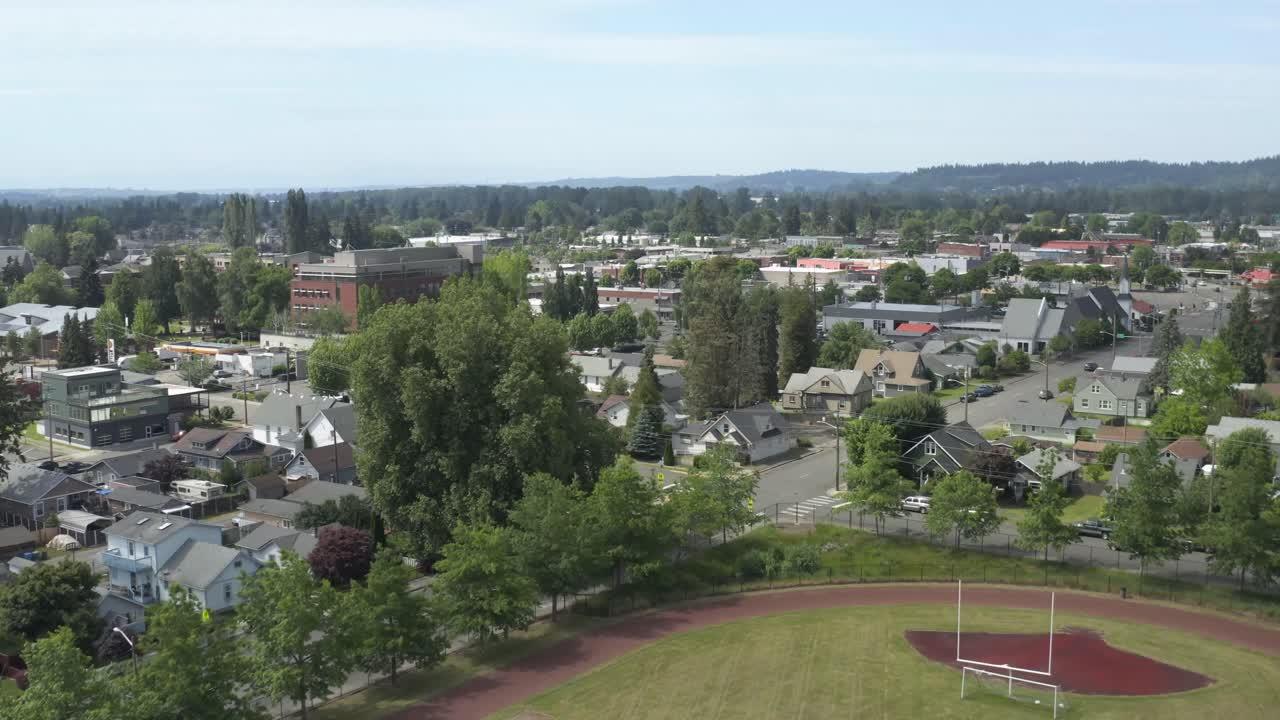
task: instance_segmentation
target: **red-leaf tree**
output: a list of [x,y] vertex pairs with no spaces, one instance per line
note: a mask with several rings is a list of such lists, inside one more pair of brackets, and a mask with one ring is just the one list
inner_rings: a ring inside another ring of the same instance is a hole
[[372,560],[372,547],[369,534],[362,530],[344,526],[326,527],[320,531],[318,544],[308,557],[312,572],[318,580],[328,580],[336,587],[348,587],[352,581],[362,580],[368,575]]

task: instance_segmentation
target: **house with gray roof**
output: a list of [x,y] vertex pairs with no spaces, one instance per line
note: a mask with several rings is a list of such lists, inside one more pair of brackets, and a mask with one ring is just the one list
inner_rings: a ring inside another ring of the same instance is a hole
[[827,331],[844,322],[856,322],[877,335],[891,333],[899,326],[910,323],[929,323],[939,326],[946,324],[983,320],[990,316],[987,308],[944,304],[933,305],[877,302],[849,302],[824,306],[822,320]]
[[17,264],[24,275],[31,272],[35,266],[34,260],[28,249],[24,246],[18,245],[6,245],[0,247],[0,270],[11,263]]
[[1077,306],[1069,304],[1066,308],[1056,308],[1048,299],[1013,298],[1009,303],[1002,323],[999,341],[1001,346],[1010,345],[1015,349],[1034,354],[1042,352],[1054,337],[1060,335],[1070,336],[1076,324],[1082,317]]
[[576,367],[580,380],[589,392],[596,393],[602,392],[606,383],[620,373],[623,366],[622,362],[614,357],[604,357],[580,354],[571,354],[570,359],[571,363]]
[[67,316],[73,316],[81,320],[87,319],[91,320],[96,317],[99,308],[78,308],[66,305],[51,305],[21,302],[0,307],[0,335],[6,335],[11,331],[24,338],[31,333],[38,333],[43,339],[42,357],[52,353],[57,346],[56,339]]
[[236,546],[249,552],[263,566],[281,562],[281,553],[287,549],[306,559],[319,543],[315,531],[284,528],[263,524],[256,528],[238,542]]
[[1112,374],[1137,375],[1150,375],[1159,359],[1152,357],[1117,356],[1110,367],[1106,372]]
[[1037,449],[1016,459],[1018,474],[1014,482],[1037,491],[1043,481],[1051,479],[1062,484],[1063,488],[1069,490],[1080,485],[1082,466],[1068,457],[1065,453],[1055,452],[1055,463],[1048,478],[1041,475],[1041,465],[1050,451],[1043,449]]
[[161,567],[159,575],[166,581],[160,592],[167,599],[171,587],[176,585],[187,589],[203,607],[211,612],[218,612],[230,609],[239,604],[244,576],[255,574],[261,565],[249,552],[241,548],[230,548],[217,544],[189,539]]
[[352,446],[346,443],[338,443],[330,446],[306,448],[299,453],[283,468],[284,475],[290,482],[306,478],[339,484],[354,485],[358,482],[356,461]]
[[101,555],[101,562],[108,568],[108,592],[133,607],[131,622],[137,622],[143,617],[145,606],[168,599],[170,584],[178,577],[188,580],[203,576],[207,553],[200,551],[189,561],[193,564],[190,571],[183,567],[184,563],[174,559],[180,552],[183,559],[191,554],[190,543],[221,548],[222,532],[220,527],[178,516],[148,511],[134,511],[106,529],[107,547]]
[[96,489],[92,484],[55,470],[46,470],[29,463],[15,463],[10,466],[6,477],[0,480],[0,524],[7,526],[20,526],[33,530],[43,527],[47,516],[72,509],[80,509],[93,496]]
[[322,447],[338,443],[345,443],[357,447],[357,420],[354,406],[349,403],[338,403],[330,407],[320,409],[303,429],[303,445],[295,449],[296,453],[309,444],[311,448]]
[[1065,405],[1054,400],[1034,400],[1017,401],[1009,413],[1005,426],[1009,433],[1074,446],[1079,429],[1100,427],[1099,421],[1090,419],[1077,419]]
[[174,497],[154,492],[125,487],[111,487],[99,491],[103,496],[111,510],[120,517],[136,510],[145,510],[164,513],[178,512],[191,509],[189,505]]
[[340,404],[337,398],[322,396],[301,396],[278,393],[274,393],[264,398],[253,418],[253,439],[265,445],[285,447],[295,452],[301,450],[304,445],[302,438],[304,429],[320,412]]
[[163,460],[173,455],[166,450],[157,448],[150,448],[132,452],[130,452],[102,459],[86,468],[82,474],[82,478],[91,482],[101,484],[108,484],[125,477],[138,476],[142,474],[147,464],[155,461]]
[[859,413],[871,404],[874,392],[874,386],[870,378],[862,370],[854,370],[814,367],[803,373],[793,373],[782,392],[782,406],[787,410],[851,415]]
[[966,422],[959,422],[936,430],[922,437],[903,453],[903,461],[913,468],[912,472],[922,488],[931,481],[973,465],[978,454],[992,452],[992,446],[981,434]]
[[278,526],[284,528],[292,528],[297,515],[303,510],[303,504],[285,499],[275,499],[259,498],[242,503],[238,509],[238,519],[242,524],[247,521]]
[[789,434],[787,421],[768,403],[761,403],[755,406],[727,411],[705,422],[690,424],[676,431],[672,437],[673,451],[678,456],[695,456],[704,454],[710,448],[719,445],[726,445],[734,448],[740,461],[747,462],[758,462],[784,453],[797,446],[797,440]]
[[240,469],[255,461],[264,461],[271,467],[279,467],[288,462],[292,454],[288,449],[265,445],[255,440],[250,431],[219,428],[194,428],[186,433],[173,447],[173,451],[196,469],[208,472],[219,472],[225,463],[229,462]]
[[1144,375],[1100,373],[1077,377],[1073,400],[1074,412],[1121,417],[1147,418],[1151,416],[1155,400]]

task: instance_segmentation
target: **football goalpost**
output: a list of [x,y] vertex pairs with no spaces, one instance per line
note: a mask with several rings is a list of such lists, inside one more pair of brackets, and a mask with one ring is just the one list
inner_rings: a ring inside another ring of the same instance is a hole
[[[1059,700],[1059,686],[1051,682],[1052,672],[1056,593],[1050,592],[1049,622],[1046,665],[1044,669],[1019,667],[1011,664],[964,658],[962,643],[963,580],[957,580],[956,647],[956,662],[962,668],[961,698],[964,699],[969,685],[975,685],[989,689],[998,689],[1009,699],[1027,701],[1037,705],[1042,704],[1042,700],[1050,702],[1054,719],[1060,707],[1066,707]],[[1025,675],[1038,676],[1041,680],[1028,679]],[[1035,689],[1030,694],[1017,692]]]

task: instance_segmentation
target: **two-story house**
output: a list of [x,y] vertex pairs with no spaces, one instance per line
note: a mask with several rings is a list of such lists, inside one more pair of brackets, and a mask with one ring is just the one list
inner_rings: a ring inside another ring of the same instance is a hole
[[588,391],[594,393],[600,393],[611,379],[620,374],[623,364],[618,359],[611,357],[602,357],[591,355],[573,354],[569,358],[578,371],[579,378]]
[[292,454],[288,449],[265,445],[255,440],[249,431],[214,428],[194,428],[173,446],[173,452],[181,457],[195,469],[207,472],[219,472],[226,461],[241,469],[255,461],[266,461],[269,467],[278,467],[287,463]]
[[122,478],[141,475],[145,470],[147,464],[168,458],[172,455],[167,450],[156,448],[149,448],[138,451],[127,453],[99,460],[88,467],[80,476],[87,481],[99,484],[109,484]]
[[290,482],[306,478],[349,485],[357,484],[357,467],[352,447],[345,442],[323,447],[314,447],[306,449],[297,454],[284,468],[284,475]]
[[126,619],[131,623],[139,621],[146,605],[168,599],[171,585],[180,585],[191,591],[204,608],[214,612],[232,607],[238,603],[243,574],[253,574],[260,566],[247,551],[223,548],[221,527],[177,516],[138,510],[106,529],[107,547],[100,559],[108,570],[108,592],[136,607],[139,616]]
[[285,528],[263,523],[257,527],[239,541],[236,546],[250,552],[261,565],[268,565],[281,562],[281,553],[288,550],[306,559],[319,543],[314,531]]
[[922,437],[903,454],[904,461],[910,464],[921,488],[925,487],[929,482],[965,468],[973,467],[975,458],[980,453],[992,452],[992,446],[981,434],[966,422],[959,422],[939,429]]
[[792,373],[782,393],[783,409],[801,411],[817,411],[835,414],[857,414],[870,405],[874,391],[874,386],[870,378],[861,370],[843,370],[815,367],[804,373]]
[[1144,375],[1100,373],[1096,375],[1088,375],[1077,378],[1073,401],[1073,409],[1078,412],[1120,417],[1148,418],[1153,413],[1153,396]]
[[797,440],[787,432],[787,423],[769,403],[761,403],[751,407],[727,411],[703,423],[690,423],[673,434],[672,445],[676,456],[695,456],[704,454],[710,448],[717,445],[727,445],[735,448],[738,458],[745,462],[755,462],[777,456],[797,446]]
[[874,384],[874,394],[881,397],[890,397],[902,394],[929,392],[933,389],[933,381],[922,360],[919,352],[865,349],[860,352],[854,368],[868,376]]
[[304,448],[303,433],[304,429],[316,416],[320,412],[340,403],[336,398],[321,396],[300,396],[278,393],[274,393],[264,398],[253,419],[253,438],[264,445],[285,447],[297,452]]
[[43,469],[33,464],[16,463],[10,466],[6,477],[0,480],[0,521],[7,526],[20,526],[33,530],[43,527],[48,516],[69,510],[81,508],[97,489],[93,485],[58,471]]

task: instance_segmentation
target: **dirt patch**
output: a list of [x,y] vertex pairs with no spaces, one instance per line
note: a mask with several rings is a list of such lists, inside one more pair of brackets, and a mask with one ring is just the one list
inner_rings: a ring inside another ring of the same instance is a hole
[[[1147,696],[1183,692],[1208,686],[1214,681],[1209,677],[1111,646],[1095,631],[1073,629],[1053,634],[1053,674],[1048,678],[1029,673],[1014,673],[1015,677],[1056,684],[1068,692],[1092,695]],[[999,665],[1006,664],[1043,671],[1048,670],[1049,638],[1044,634],[962,633],[959,640],[962,657],[966,659]],[[916,650],[929,659],[959,668],[961,664],[956,662],[956,632],[914,631],[905,632],[906,639]]]

